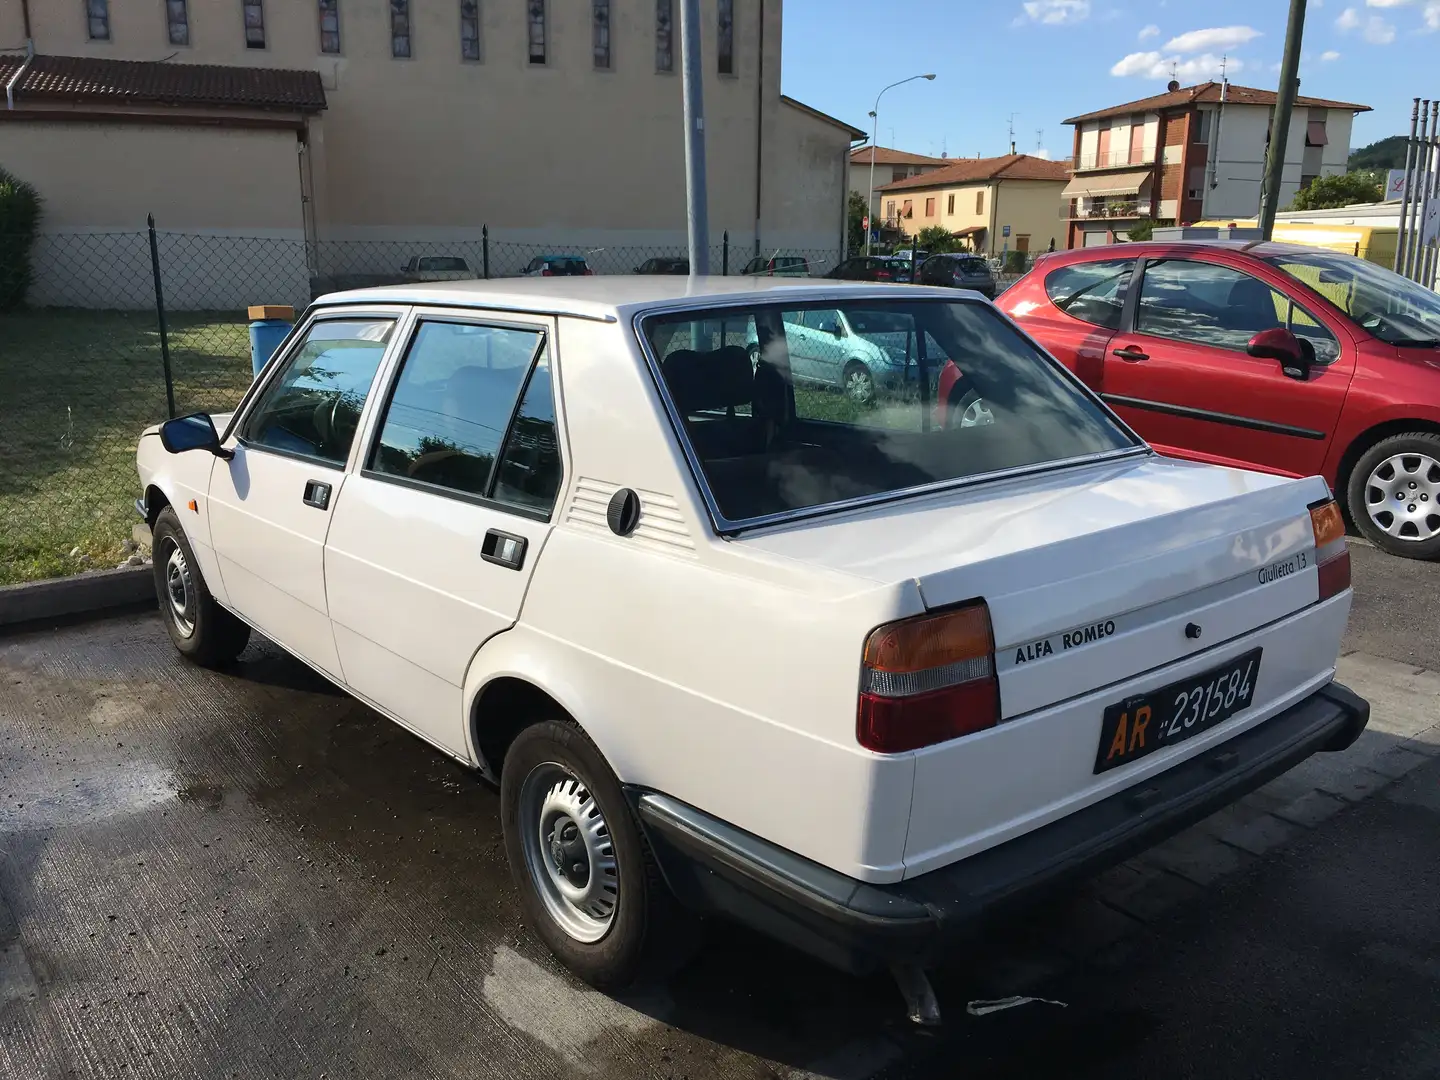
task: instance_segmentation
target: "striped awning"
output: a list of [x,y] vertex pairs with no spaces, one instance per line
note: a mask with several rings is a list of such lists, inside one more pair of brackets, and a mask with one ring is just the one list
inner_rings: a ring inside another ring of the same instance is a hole
[[1152,180],[1154,170],[1148,168],[1107,173],[1075,176],[1062,191],[1061,197],[1065,199],[1139,194]]

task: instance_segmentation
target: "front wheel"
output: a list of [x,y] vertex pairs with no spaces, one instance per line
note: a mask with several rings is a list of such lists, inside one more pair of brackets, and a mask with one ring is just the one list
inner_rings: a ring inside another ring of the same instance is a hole
[[860,361],[852,361],[843,371],[843,390],[846,396],[856,403],[867,404],[873,401],[875,396],[875,385],[873,375],[868,367]]
[[1358,530],[1379,548],[1402,557],[1429,559],[1440,557],[1440,433],[1416,432],[1384,438],[1360,457],[1352,471],[1347,486],[1348,509]]
[[210,594],[176,513],[167,506],[159,513],[152,529],[153,572],[162,618],[174,645],[185,656],[203,666],[214,667],[233,661],[248,643],[251,628],[218,604]]
[[622,988],[646,974],[685,958],[674,946],[674,932],[682,923],[619,783],[594,745],[577,726],[558,719],[546,719],[520,732],[506,754],[501,775],[501,820],[508,860],[520,890],[526,920],[565,967],[591,985],[609,990]]

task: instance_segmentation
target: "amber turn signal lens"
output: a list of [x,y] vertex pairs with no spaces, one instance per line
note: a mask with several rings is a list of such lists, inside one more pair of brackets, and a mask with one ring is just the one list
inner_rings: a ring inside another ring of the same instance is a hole
[[988,610],[981,604],[935,615],[888,624],[873,631],[866,640],[863,655],[863,665],[874,671],[893,673],[911,673],[945,666],[972,659],[989,656],[992,646]]
[[1316,549],[1320,549],[1344,537],[1345,529],[1343,518],[1337,503],[1332,500],[1310,509],[1310,514]]

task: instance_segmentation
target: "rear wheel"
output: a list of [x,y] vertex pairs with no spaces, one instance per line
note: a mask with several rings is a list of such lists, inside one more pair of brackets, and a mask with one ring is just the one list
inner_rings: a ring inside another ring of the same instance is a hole
[[1414,432],[1384,438],[1360,457],[1352,471],[1347,486],[1348,509],[1357,528],[1368,539],[1387,552],[1414,559],[1440,558],[1440,435],[1428,432]]
[[183,655],[204,666],[219,666],[234,660],[248,643],[250,628],[215,602],[205,583],[177,516],[172,508],[166,507],[159,514],[152,529],[154,579],[162,617],[174,645]]

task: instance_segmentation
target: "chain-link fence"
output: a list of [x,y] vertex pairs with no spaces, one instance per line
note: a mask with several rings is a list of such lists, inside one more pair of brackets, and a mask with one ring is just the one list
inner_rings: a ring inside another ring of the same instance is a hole
[[[553,273],[688,273],[687,249],[677,246],[594,246],[490,240],[488,227],[479,239],[458,241],[326,241],[212,236],[154,230],[129,233],[58,233],[39,236],[31,252],[32,273],[25,306],[0,315],[0,585],[116,565],[129,556],[136,495],[135,446],[141,429],[174,413],[229,411],[252,381],[246,309],[251,304],[289,304],[299,311],[325,292],[373,285]],[[710,253],[710,273],[818,277],[841,258],[834,249],[761,249],[733,243],[724,235]]]

